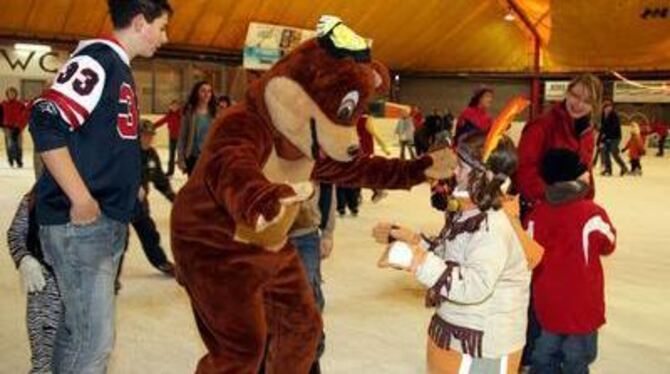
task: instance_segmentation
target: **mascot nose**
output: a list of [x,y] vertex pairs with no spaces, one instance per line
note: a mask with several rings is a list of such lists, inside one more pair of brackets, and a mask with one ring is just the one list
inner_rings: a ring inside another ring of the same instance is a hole
[[359,146],[357,145],[352,145],[347,148],[347,154],[352,157],[354,157],[358,155],[359,153]]

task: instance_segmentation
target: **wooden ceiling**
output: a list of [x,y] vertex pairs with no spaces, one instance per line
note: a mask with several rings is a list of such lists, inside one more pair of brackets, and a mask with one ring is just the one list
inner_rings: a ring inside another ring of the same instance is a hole
[[[176,12],[169,23],[170,50],[237,53],[242,49],[249,21],[257,21],[312,29],[321,14],[338,15],[360,34],[374,40],[373,55],[395,70],[423,72],[529,72],[532,66],[533,46],[531,35],[520,21],[507,22],[502,19],[508,10],[507,0],[282,0],[170,0]],[[536,26],[542,38],[542,70],[548,72],[615,69],[626,70],[670,70],[670,13],[665,19],[658,1],[617,0],[562,1],[558,0],[516,0],[518,4]],[[105,0],[0,0],[0,38],[12,38],[73,41],[81,38],[97,36],[111,30]],[[646,8],[661,9],[650,13],[652,17],[643,17]]]

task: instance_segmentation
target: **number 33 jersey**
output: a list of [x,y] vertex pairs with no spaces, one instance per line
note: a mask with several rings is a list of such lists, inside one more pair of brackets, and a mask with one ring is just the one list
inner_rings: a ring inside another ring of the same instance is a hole
[[[42,152],[67,147],[77,170],[94,198],[99,204],[103,214],[117,221],[129,222],[136,202],[141,176],[141,160],[138,133],[139,115],[134,81],[131,71],[127,54],[118,43],[106,39],[83,40],[54,78],[53,84],[34,102],[29,125],[37,151]],[[37,220],[39,224],[48,225],[64,224],[70,221],[70,201],[47,169],[37,183]]]

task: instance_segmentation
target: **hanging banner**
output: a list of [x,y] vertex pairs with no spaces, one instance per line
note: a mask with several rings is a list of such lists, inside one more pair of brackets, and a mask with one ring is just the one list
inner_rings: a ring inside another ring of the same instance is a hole
[[309,39],[315,36],[315,31],[290,27],[261,23],[251,22],[248,29],[243,54],[243,65],[245,69],[260,70],[268,70],[277,61],[282,57],[304,41]]
[[613,98],[614,102],[623,103],[670,103],[670,81],[632,81],[628,82],[622,81],[618,81],[614,83]]
[[547,81],[545,83],[544,100],[547,102],[557,101],[561,101],[565,98],[565,94],[567,90],[568,84],[569,86],[569,81]]

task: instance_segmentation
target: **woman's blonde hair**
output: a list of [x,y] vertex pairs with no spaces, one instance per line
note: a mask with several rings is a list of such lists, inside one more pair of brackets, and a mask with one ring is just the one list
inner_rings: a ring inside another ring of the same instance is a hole
[[572,79],[568,86],[567,90],[570,91],[574,87],[580,84],[584,86],[589,95],[589,103],[593,108],[593,112],[597,113],[601,110],[601,106],[603,94],[603,86],[601,80],[593,74],[587,73],[579,75]]

